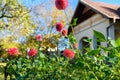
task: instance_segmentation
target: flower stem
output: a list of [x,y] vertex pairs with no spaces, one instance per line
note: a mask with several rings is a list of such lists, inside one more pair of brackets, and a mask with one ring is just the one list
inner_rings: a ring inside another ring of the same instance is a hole
[[[65,10],[64,11],[65,15],[68,22],[69,23],[70,23],[69,19]],[[72,30],[73,35],[75,38],[74,29],[72,25],[71,24],[70,26]]]

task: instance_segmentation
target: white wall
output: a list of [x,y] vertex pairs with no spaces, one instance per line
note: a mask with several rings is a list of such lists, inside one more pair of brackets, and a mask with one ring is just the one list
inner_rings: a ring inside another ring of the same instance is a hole
[[[101,15],[97,14],[95,15],[81,23],[77,26],[74,28],[76,37],[78,42],[79,44],[79,42],[83,37],[87,37],[93,39],[94,35],[93,34],[93,30],[96,30],[104,34],[106,38],[107,36],[107,28],[110,24],[109,19],[103,18]],[[101,43],[101,45],[107,45],[105,43]]]

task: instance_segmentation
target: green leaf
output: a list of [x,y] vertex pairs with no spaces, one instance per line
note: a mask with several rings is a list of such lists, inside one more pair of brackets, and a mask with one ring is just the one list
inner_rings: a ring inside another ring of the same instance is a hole
[[77,40],[73,35],[72,33],[68,35],[69,41],[72,43],[76,43],[77,41]]
[[92,39],[84,39],[85,42],[92,42]]
[[98,42],[106,42],[105,36],[101,33],[97,31],[93,30],[94,34],[97,39]]
[[41,58],[45,58],[45,55],[41,52],[39,53],[40,57]]
[[90,55],[95,55],[99,54],[99,50],[92,50],[86,54]]
[[120,38],[118,38],[115,42],[115,43],[117,47],[120,46]]
[[76,25],[78,18],[76,18],[73,20],[73,24],[71,25],[75,26],[76,26]]
[[85,66],[85,65],[84,61],[81,61],[77,62],[77,63],[76,67],[78,68],[81,67],[79,68],[84,68]]

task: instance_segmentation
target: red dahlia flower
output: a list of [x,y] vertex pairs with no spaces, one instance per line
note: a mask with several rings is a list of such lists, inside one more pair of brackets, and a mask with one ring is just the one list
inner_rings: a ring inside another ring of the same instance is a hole
[[35,37],[37,41],[40,41],[42,37],[41,34],[39,34]]
[[67,32],[69,32],[65,29],[63,30],[62,31],[62,36],[67,36]]
[[14,55],[18,54],[18,52],[19,52],[17,48],[9,48],[7,51],[9,55],[13,56]]
[[74,58],[75,53],[74,55],[74,53],[75,52],[69,49],[65,49],[63,52],[63,55],[66,57],[70,58]]
[[56,30],[60,32],[61,32],[63,28],[63,24],[60,22],[59,21],[56,25]]
[[35,49],[32,49],[28,50],[28,55],[31,57],[35,56],[37,54],[37,50]]
[[55,0],[55,4],[57,9],[62,10],[66,9],[68,5],[68,0]]

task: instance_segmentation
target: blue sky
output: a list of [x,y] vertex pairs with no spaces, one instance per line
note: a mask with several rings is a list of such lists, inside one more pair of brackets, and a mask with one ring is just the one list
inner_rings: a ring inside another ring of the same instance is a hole
[[93,1],[98,1],[108,3],[113,4],[120,5],[120,0],[95,0]]
[[[32,6],[40,4],[44,2],[54,1],[56,0],[23,0],[24,4],[29,7]],[[120,5],[120,0],[94,0],[92,1],[96,1],[103,2],[113,4]],[[74,11],[76,7],[79,0],[68,0],[69,2],[69,7],[70,5],[73,9]]]
[[[50,2],[50,0],[27,0],[22,0],[24,4],[28,7],[40,4],[44,2]],[[74,9],[75,9],[79,0],[68,0],[69,2],[69,6],[70,6]],[[51,0],[51,1],[55,1],[53,0]]]
[[[120,0],[94,0],[92,1],[103,2],[111,4],[120,5]],[[70,6],[74,7],[72,8],[75,9],[79,0],[68,0],[70,4]]]

